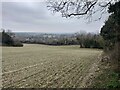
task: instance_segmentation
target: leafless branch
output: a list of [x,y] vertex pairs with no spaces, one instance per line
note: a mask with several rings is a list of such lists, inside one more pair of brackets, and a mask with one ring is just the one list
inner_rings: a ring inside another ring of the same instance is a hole
[[54,12],[60,12],[62,15],[62,17],[66,17],[77,16],[89,15],[91,16],[97,12],[99,12],[97,11],[101,12],[103,15],[104,13],[107,9],[106,8],[110,5],[116,1],[117,0],[48,0],[48,6],[47,6],[49,10],[52,10]]

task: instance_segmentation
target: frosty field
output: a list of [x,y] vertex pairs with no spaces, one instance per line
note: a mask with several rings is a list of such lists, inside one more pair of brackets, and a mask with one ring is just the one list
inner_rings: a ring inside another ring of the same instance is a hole
[[26,88],[33,88],[31,87],[39,88],[46,87],[50,88],[50,87],[54,88],[59,87],[59,88],[78,87],[83,87],[82,84],[82,82],[84,78],[87,74],[92,64],[98,60],[98,56],[101,54],[101,50],[95,49],[80,49],[79,46],[53,46],[29,44],[25,44],[24,47],[2,47],[2,70],[3,74],[2,77],[3,83],[3,87],[12,87],[21,88],[19,87]]

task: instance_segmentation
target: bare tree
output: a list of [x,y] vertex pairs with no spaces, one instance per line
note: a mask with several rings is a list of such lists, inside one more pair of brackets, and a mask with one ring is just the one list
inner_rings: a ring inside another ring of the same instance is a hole
[[47,0],[47,5],[48,9],[53,11],[54,13],[56,12],[60,12],[62,15],[62,17],[66,17],[66,18],[68,17],[77,16],[79,17],[84,15],[88,16],[85,18],[89,18],[93,15],[98,12],[102,13],[101,14],[99,17],[99,19],[101,18],[103,14],[107,11],[108,6],[109,6],[114,3],[120,1],[118,0]]

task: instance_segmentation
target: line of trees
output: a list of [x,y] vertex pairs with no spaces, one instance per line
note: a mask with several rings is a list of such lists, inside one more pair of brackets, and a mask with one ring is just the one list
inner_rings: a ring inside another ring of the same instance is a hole
[[107,12],[111,13],[111,14],[108,19],[105,23],[105,24],[101,29],[101,36],[104,38],[105,42],[105,51],[107,51],[115,49],[115,46],[120,43],[120,1],[114,4],[109,7],[109,11]]
[[[79,45],[78,40],[77,42],[76,38],[70,38],[72,37],[66,38],[61,38],[63,37],[59,38],[55,38],[57,39],[53,38],[48,38],[41,40],[40,38],[39,40],[35,38],[34,40],[34,38],[27,40],[21,40],[23,44],[24,43],[28,43],[35,44],[39,44],[52,45],[58,46],[59,45]],[[42,37],[41,36],[41,38],[42,38]]]
[[23,46],[22,42],[23,43],[34,44],[39,44],[52,45],[56,46],[63,45],[80,45],[80,48],[97,48],[102,49],[104,44],[103,41],[102,37],[98,34],[90,33],[78,33],[67,35],[69,34],[64,35],[66,34],[62,35],[62,34],[57,37],[57,35],[54,35],[54,37],[49,37],[49,34],[47,37],[47,33],[45,38],[43,34],[42,36],[41,34],[36,36],[28,35],[24,37],[24,35],[20,36],[18,37],[20,38],[16,38],[19,36],[17,36],[9,30],[6,33],[4,29],[3,31],[2,34],[1,32],[2,36],[2,45],[5,46]]
[[120,73],[120,1],[114,4],[110,5],[108,12],[111,13],[111,14],[108,19],[105,23],[105,24],[101,29],[101,35],[103,38],[105,42],[104,50],[107,54],[108,52],[112,63],[113,65],[113,63],[116,64],[117,68],[116,67],[116,71]]
[[[46,34],[46,37],[43,37],[45,36],[40,34],[35,36],[28,35],[26,38],[22,39],[21,38],[22,43],[40,44],[51,45],[56,45],[54,46],[63,45],[80,45],[80,48],[96,48],[103,49],[103,45],[104,45],[103,39],[99,34],[89,33],[84,33],[80,32],[82,33],[78,33],[67,35],[68,34],[64,35],[66,34],[62,35],[61,33],[60,38],[59,36],[58,38],[56,34],[54,34],[55,37],[48,37],[50,36]],[[21,36],[24,37],[24,35]]]

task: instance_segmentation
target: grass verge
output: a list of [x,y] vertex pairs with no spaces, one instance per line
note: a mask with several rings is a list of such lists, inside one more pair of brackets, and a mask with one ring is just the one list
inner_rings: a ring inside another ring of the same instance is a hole
[[116,66],[107,61],[102,61],[104,62],[100,62],[99,68],[100,72],[99,70],[99,75],[96,77],[95,77],[94,81],[91,86],[94,88],[106,88],[110,89],[111,88],[115,89],[120,88],[120,80],[119,76],[120,78],[120,73],[116,72],[115,73],[114,67]]

